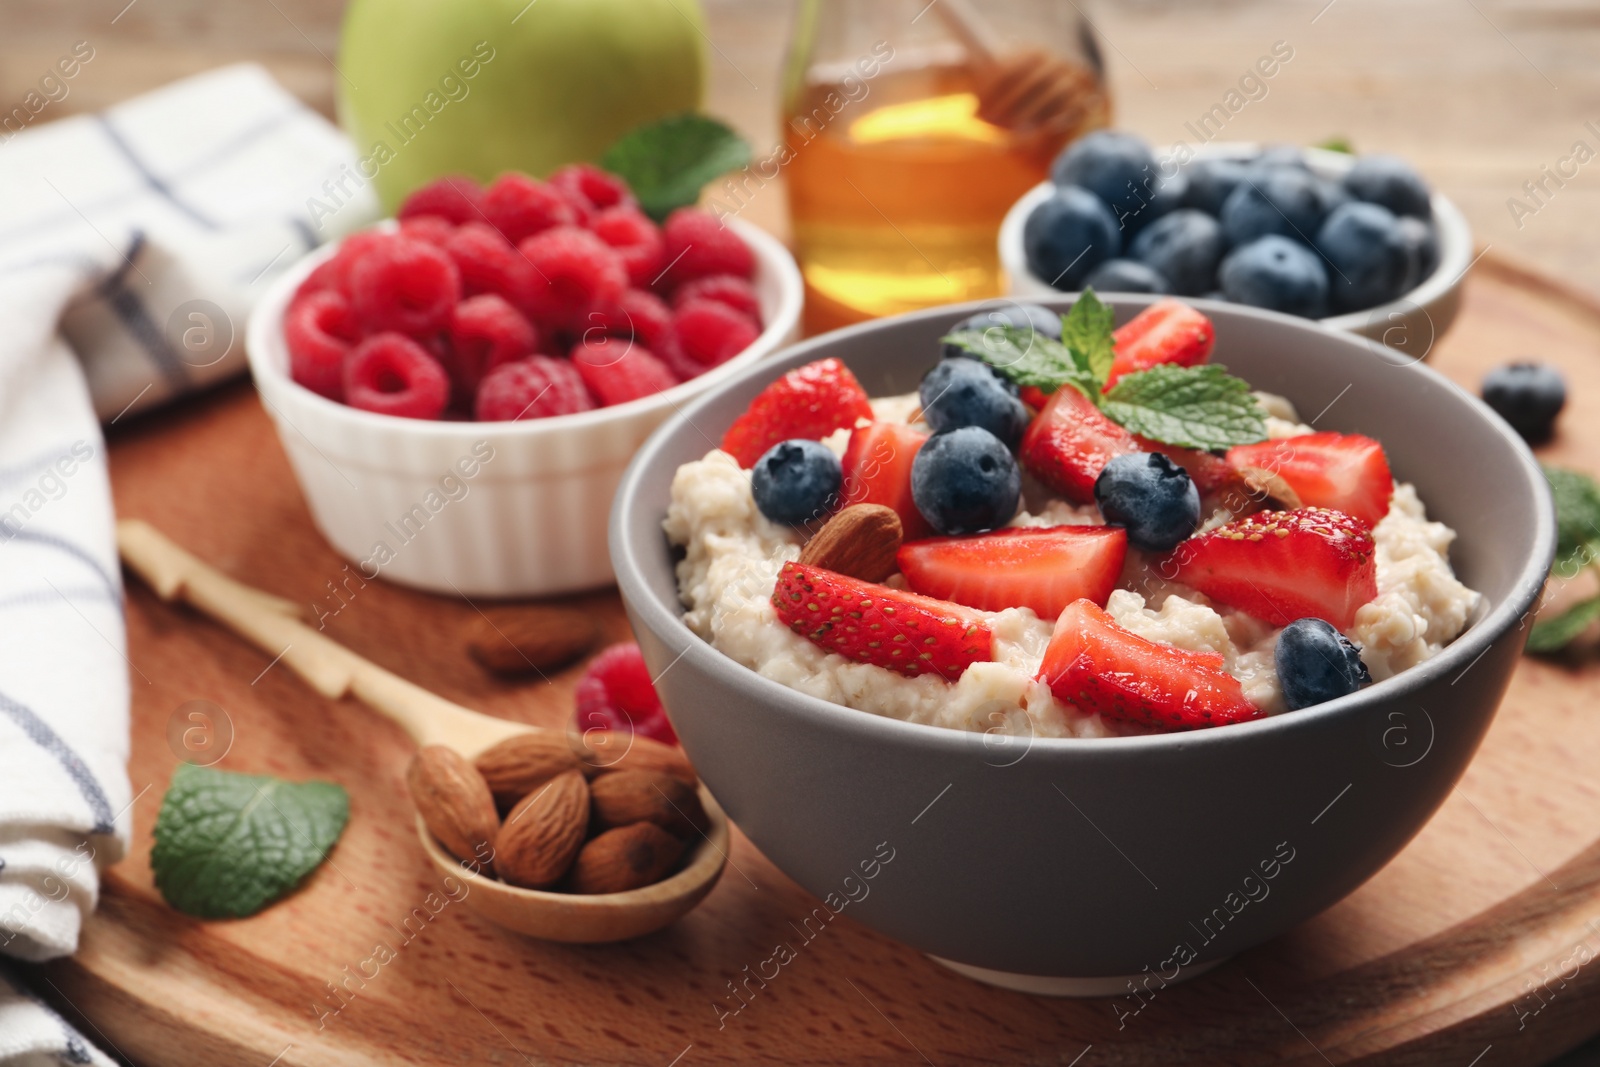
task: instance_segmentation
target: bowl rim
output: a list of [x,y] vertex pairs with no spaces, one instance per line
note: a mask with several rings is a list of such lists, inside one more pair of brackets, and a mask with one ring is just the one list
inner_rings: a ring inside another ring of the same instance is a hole
[[[629,541],[628,528],[634,524],[638,489],[645,471],[669,440],[730,390],[749,383],[765,372],[771,379],[799,357],[822,358],[836,339],[874,333],[898,322],[964,317],[993,304],[994,300],[948,305],[862,323],[811,338],[781,350],[769,364],[749,369],[701,395],[685,411],[656,430],[635,455],[621,479],[611,508],[609,547],[619,592],[633,615],[681,659],[693,659],[701,669],[719,672],[753,699],[787,705],[799,714],[820,716],[841,729],[890,742],[902,741],[951,751],[983,736],[972,731],[907,721],[832,703],[790,688],[736,662],[687,627],[680,610],[658,601],[645,582],[642,564]],[[1086,738],[1025,736],[1030,754],[1035,748],[1065,756],[1104,751],[1108,756],[1129,752],[1175,753],[1196,746],[1246,743],[1334,718],[1354,717],[1412,695],[1443,676],[1468,669],[1529,613],[1543,588],[1556,546],[1555,516],[1541,468],[1527,445],[1483,401],[1417,360],[1388,369],[1422,375],[1434,387],[1456,392],[1517,458],[1534,493],[1546,506],[1534,509],[1532,546],[1503,601],[1483,614],[1436,656],[1347,696],[1307,708],[1213,728],[1145,735]],[[1223,301],[1184,298],[1209,316],[1220,314],[1260,320],[1293,333],[1309,331],[1337,338],[1337,343],[1368,351],[1366,339],[1298,317]],[[1114,294],[1107,302],[1140,308],[1165,297],[1152,294]]]
[[[576,413],[516,421],[428,420],[364,411],[319,395],[295,381],[287,372],[287,347],[281,321],[295,290],[312,271],[334,255],[351,233],[309,251],[272,282],[252,309],[246,325],[246,355],[257,390],[268,389],[329,421],[359,430],[412,434],[423,438],[450,439],[464,434],[477,438],[491,433],[498,438],[535,438],[567,431],[588,429],[637,416],[648,416],[667,408],[680,412],[684,401],[775,353],[798,328],[804,300],[804,287],[797,263],[784,245],[766,231],[734,215],[723,220],[755,253],[758,274],[770,273],[777,287],[777,306],[759,336],[744,351],[698,376],[661,392],[619,404]],[[363,230],[397,231],[400,223],[391,217]]]
[[[1396,299],[1364,309],[1308,320],[1336,330],[1359,332],[1363,326],[1404,314],[1414,308],[1424,310],[1461,284],[1474,262],[1471,226],[1455,203],[1436,190],[1429,195],[1433,218],[1439,238],[1439,261],[1432,273]],[[1029,189],[1008,210],[998,234],[998,253],[1003,269],[1009,274],[1016,270],[1038,285],[1050,287],[1028,268],[1022,252],[1022,229],[1030,212],[1050,196],[1056,185],[1048,179]],[[1268,146],[1263,141],[1208,142],[1192,150],[1191,162],[1207,159],[1250,159]],[[1323,177],[1337,177],[1350,169],[1361,154],[1344,153],[1315,147],[1302,147],[1301,151],[1313,171]],[[1072,291],[1050,289],[1065,295]],[[1202,298],[1176,297],[1185,300]]]

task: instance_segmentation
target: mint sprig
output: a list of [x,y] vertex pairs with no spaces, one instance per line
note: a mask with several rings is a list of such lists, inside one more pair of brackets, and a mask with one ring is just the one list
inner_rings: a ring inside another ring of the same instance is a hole
[[1192,449],[1213,450],[1261,441],[1266,438],[1265,414],[1245,381],[1227,374],[1224,366],[1209,364],[1191,367],[1164,364],[1122,376],[1107,390],[1105,386],[1115,356],[1113,334],[1114,312],[1087,289],[1063,318],[1060,342],[1027,327],[1001,326],[954,332],[943,339],[985,362],[1011,381],[1052,393],[1065,385],[1077,388],[1113,420],[1135,434],[1155,442]]
[[1184,448],[1204,450],[1222,449],[1266,439],[1264,414],[1245,381],[1227,374],[1224,366],[1209,364],[1187,367],[1161,363],[1144,371],[1123,376],[1102,396],[1101,409],[1110,418],[1138,436]]
[[[1544,471],[1556,510],[1557,530],[1557,550],[1549,575],[1563,579],[1573,579],[1600,560],[1600,486],[1589,476],[1580,472],[1546,466]],[[1600,595],[1580,601],[1558,614],[1537,620],[1531,630],[1526,646],[1529,652],[1546,654],[1560,651],[1581,637],[1600,617]]]
[[340,836],[348,818],[348,796],[341,786],[319,781],[293,783],[269,776],[251,776],[183,763],[176,769],[155,823],[151,863],[156,885],[169,905],[182,912],[202,918],[240,918],[254,914],[289,893],[318,866]]
[[645,213],[660,223],[674,209],[695,204],[703,187],[726,172],[746,166],[752,160],[750,145],[725,123],[697,113],[684,113],[636,128],[612,144],[599,161],[601,167],[626,179]]

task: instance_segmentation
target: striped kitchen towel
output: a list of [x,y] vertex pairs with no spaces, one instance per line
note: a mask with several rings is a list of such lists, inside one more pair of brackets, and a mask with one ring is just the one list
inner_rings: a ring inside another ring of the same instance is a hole
[[[356,154],[342,135],[251,64],[195,76],[102,112],[15,130],[17,122],[0,123],[0,412],[0,955],[35,961],[72,953],[98,891],[98,871],[121,857],[128,843],[130,809],[151,785],[127,777],[129,687],[149,683],[127,656],[102,422],[120,420],[243,371],[244,318],[257,294],[310,247],[377,216],[376,200],[355,172]],[[110,1062],[43,1004],[18,989],[19,970],[0,969],[0,1064]],[[340,182],[342,208],[329,218],[326,185]]]

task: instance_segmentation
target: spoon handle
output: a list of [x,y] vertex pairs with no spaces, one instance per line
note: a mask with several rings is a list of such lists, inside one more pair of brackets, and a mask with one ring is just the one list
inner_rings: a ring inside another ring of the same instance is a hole
[[400,725],[417,745],[444,744],[469,756],[506,737],[530,731],[533,727],[480,714],[436,695],[363,658],[300,620],[298,606],[233,580],[184,550],[147,522],[124,519],[117,524],[117,542],[122,559],[131,570],[141,576],[164,601],[180,600],[227,626],[300,676],[318,693],[331,700],[351,695]]

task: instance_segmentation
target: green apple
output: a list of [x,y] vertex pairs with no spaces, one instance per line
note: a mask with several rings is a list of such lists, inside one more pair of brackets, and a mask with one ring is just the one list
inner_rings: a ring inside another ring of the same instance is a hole
[[441,174],[465,173],[486,181],[511,168],[542,176],[567,162],[596,160],[616,138],[639,125],[672,114],[700,109],[706,80],[706,41],[699,0],[352,0],[344,21],[338,67],[340,120],[356,146],[364,176],[374,182],[385,211],[390,213],[408,192]]

